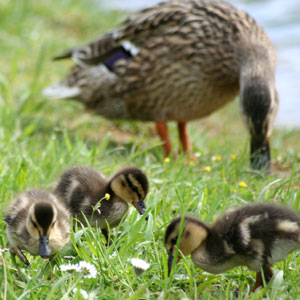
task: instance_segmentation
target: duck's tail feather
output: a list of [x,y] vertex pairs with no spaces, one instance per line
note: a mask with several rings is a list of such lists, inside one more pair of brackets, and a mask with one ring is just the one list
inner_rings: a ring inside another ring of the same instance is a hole
[[52,99],[62,99],[73,98],[77,98],[80,96],[81,92],[80,88],[78,87],[73,87],[67,86],[62,83],[56,83],[46,87],[43,91],[43,95]]
[[72,49],[68,49],[70,50],[67,50],[59,55],[56,56],[52,58],[54,61],[59,60],[70,58],[72,57],[73,53],[74,50]]

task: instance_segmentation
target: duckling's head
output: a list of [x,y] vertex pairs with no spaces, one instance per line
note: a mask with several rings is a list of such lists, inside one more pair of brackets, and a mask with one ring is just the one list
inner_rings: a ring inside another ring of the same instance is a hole
[[117,172],[113,177],[110,182],[110,186],[113,192],[120,198],[128,203],[132,204],[138,211],[142,216],[145,212],[145,205],[144,200],[148,192],[148,181],[146,175],[139,169],[135,167],[125,167]]
[[49,258],[51,255],[51,250],[49,244],[49,237],[52,230],[55,224],[57,216],[57,211],[55,207],[51,203],[45,202],[40,202],[34,204],[30,207],[26,225],[28,231],[31,236],[39,240],[39,253],[42,258]]
[[[194,218],[190,217],[185,217],[181,223],[182,217],[177,217],[169,224],[166,230],[165,239],[165,246],[167,250],[169,256],[168,261],[168,274],[170,274],[174,257],[175,255],[178,238],[180,238],[179,245],[179,249],[183,255],[189,255],[199,247],[206,239],[209,230],[207,226],[202,222]],[[180,259],[180,253],[178,253],[178,259]]]

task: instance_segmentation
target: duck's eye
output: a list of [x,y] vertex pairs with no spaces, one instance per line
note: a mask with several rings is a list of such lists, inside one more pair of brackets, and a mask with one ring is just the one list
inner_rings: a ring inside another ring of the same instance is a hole
[[36,223],[33,221],[32,222],[33,226],[37,229],[38,228]]
[[132,186],[131,188],[136,194],[140,194],[138,192],[138,189],[134,186]]
[[122,179],[121,184],[124,188],[126,185],[124,181]]
[[171,242],[174,246],[177,242],[178,237],[174,237],[176,238],[171,239]]

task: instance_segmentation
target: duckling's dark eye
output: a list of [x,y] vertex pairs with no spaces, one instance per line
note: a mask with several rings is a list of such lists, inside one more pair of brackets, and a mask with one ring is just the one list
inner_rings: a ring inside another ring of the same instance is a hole
[[173,245],[177,243],[178,236],[172,239],[171,238],[171,242]]
[[126,185],[124,181],[122,179],[121,184],[124,188]]
[[38,228],[36,223],[32,220],[31,221],[33,225],[36,229]]
[[139,195],[138,190],[133,184],[131,187],[131,188],[135,193]]

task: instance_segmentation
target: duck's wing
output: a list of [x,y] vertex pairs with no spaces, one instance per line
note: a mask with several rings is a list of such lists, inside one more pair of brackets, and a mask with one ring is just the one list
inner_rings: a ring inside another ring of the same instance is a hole
[[170,1],[164,2],[138,12],[129,18],[120,26],[114,30],[85,45],[70,49],[55,57],[54,60],[72,58],[77,64],[94,65],[105,62],[115,55],[116,59],[121,58],[125,58],[136,55],[145,42],[150,37],[160,36],[166,27],[171,28],[175,26],[180,26],[180,22],[191,13],[191,1]]

